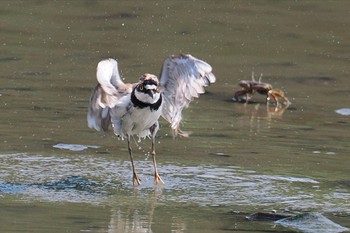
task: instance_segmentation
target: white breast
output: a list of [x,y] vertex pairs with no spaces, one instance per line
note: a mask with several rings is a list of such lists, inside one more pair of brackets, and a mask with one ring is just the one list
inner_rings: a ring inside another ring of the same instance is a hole
[[142,109],[132,107],[134,109],[128,112],[129,116],[125,116],[123,120],[122,127],[123,131],[130,135],[136,135],[142,138],[150,135],[150,133],[149,128],[157,122],[161,114],[161,107],[157,110],[153,111],[151,111],[149,107],[144,108]]
[[151,111],[149,107],[141,108],[143,109],[132,106],[131,107],[130,101],[128,106],[124,105],[120,105],[112,110],[111,114],[112,118],[112,123],[115,134],[123,138],[127,135],[136,135],[141,138],[146,137],[150,135],[150,127],[154,125],[158,120],[161,114],[162,110],[162,104],[157,110]]

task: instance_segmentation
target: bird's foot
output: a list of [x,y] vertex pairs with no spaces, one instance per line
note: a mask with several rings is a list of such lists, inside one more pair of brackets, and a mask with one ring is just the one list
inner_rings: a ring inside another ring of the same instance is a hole
[[139,186],[141,184],[141,180],[136,172],[134,172],[133,175],[133,182],[134,186]]
[[155,172],[154,178],[154,182],[156,185],[159,184],[166,184],[164,182],[159,175],[158,172]]

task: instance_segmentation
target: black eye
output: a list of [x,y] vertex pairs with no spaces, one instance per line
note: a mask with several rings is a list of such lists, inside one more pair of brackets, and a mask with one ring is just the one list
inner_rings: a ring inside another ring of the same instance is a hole
[[139,91],[143,91],[144,87],[143,85],[140,85],[139,89],[141,90]]

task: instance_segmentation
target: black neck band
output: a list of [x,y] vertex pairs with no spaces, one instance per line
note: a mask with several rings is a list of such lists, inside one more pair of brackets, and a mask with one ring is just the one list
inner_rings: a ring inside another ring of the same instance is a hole
[[160,97],[158,101],[156,103],[152,104],[143,102],[137,99],[137,98],[135,94],[135,89],[137,88],[134,88],[131,94],[131,101],[135,107],[142,109],[147,107],[151,107],[150,108],[151,111],[158,110],[162,102],[162,95],[160,95]]

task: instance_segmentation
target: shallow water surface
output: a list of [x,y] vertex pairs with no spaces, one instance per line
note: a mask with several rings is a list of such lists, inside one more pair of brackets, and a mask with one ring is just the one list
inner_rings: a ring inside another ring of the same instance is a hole
[[[346,187],[333,184],[324,184],[309,178],[260,174],[252,170],[245,170],[240,167],[224,165],[207,165],[201,164],[194,166],[160,163],[160,171],[167,185],[154,187],[153,178],[150,173],[150,161],[136,163],[144,184],[139,187],[131,188],[130,166],[127,161],[118,161],[107,158],[98,158],[87,155],[65,156],[44,156],[25,154],[2,154],[1,161],[3,174],[9,174],[1,179],[8,181],[0,183],[0,190],[2,194],[3,216],[8,216],[7,212],[15,214],[20,211],[20,217],[27,218],[34,218],[34,222],[26,223],[35,232],[40,231],[35,224],[40,213],[30,216],[24,214],[22,209],[33,208],[34,212],[47,211],[52,208],[59,213],[48,216],[49,220],[59,214],[67,215],[70,222],[75,213],[80,218],[100,218],[100,215],[111,219],[109,224],[105,218],[102,225],[96,226],[95,230],[113,232],[120,232],[123,228],[125,232],[143,232],[157,226],[163,232],[165,226],[173,230],[178,229],[196,231],[210,226],[192,225],[191,221],[198,218],[202,225],[207,225],[205,218],[212,218],[212,214],[220,214],[223,218],[216,227],[223,227],[231,221],[237,221],[240,229],[250,229],[244,222],[244,216],[254,211],[265,210],[277,210],[281,212],[293,213],[312,210],[340,215],[347,215],[350,207],[348,201],[350,194],[346,191]],[[95,212],[92,217],[88,213],[80,216],[83,206]],[[74,225],[74,220],[72,227],[92,227],[86,222],[79,226]],[[255,223],[258,229],[272,226],[266,225]],[[5,227],[7,221],[11,221],[10,217],[3,219]],[[58,232],[63,229],[57,224],[57,229],[51,229]],[[70,208],[77,212],[72,214]],[[9,226],[8,231],[14,230]],[[161,221],[157,218],[166,218]]]
[[[173,232],[292,232],[271,222],[250,222],[244,217],[255,212],[275,210],[279,213],[298,214],[312,211],[321,213],[333,221],[345,227],[350,227],[349,130],[349,116],[335,111],[349,108],[350,86],[349,75],[350,55],[348,1],[340,1],[335,4],[327,2],[253,1],[199,1],[175,2],[171,1],[121,2],[86,0],[49,2],[34,1],[2,1],[0,30],[2,35],[0,62],[0,99],[1,103],[0,128],[0,232]],[[165,56],[178,53],[189,53],[211,63],[218,82],[207,88],[208,92],[193,102],[185,113],[184,129],[194,132],[189,138],[172,139],[168,125],[162,120],[157,139],[157,160],[160,173],[166,184],[162,186],[153,186],[152,163],[149,153],[150,140],[133,143],[137,169],[142,179],[141,187],[133,187],[126,143],[111,134],[104,135],[87,128],[86,115],[88,99],[95,84],[95,69],[99,60],[108,57],[118,58],[121,72],[127,81],[134,82],[143,72],[158,73]],[[250,104],[235,103],[231,100],[233,92],[239,90],[238,81],[244,79],[249,80],[253,71],[257,74],[263,73],[262,80],[285,92],[292,103],[288,108],[276,110],[273,106],[266,106],[263,96],[254,95]]]

